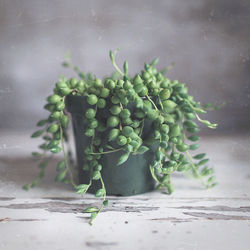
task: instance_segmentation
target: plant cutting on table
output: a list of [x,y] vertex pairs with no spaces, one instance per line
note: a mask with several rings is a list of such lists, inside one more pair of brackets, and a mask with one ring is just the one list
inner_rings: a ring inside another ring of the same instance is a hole
[[[189,152],[196,150],[199,146],[198,142],[200,138],[195,134],[199,132],[197,121],[213,129],[218,126],[200,118],[200,114],[206,113],[206,108],[189,95],[187,85],[176,80],[172,81],[166,77],[167,69],[157,71],[156,67],[158,59],[144,65],[144,69],[133,77],[128,74],[128,62],[124,62],[123,71],[118,67],[115,61],[116,51],[110,51],[110,59],[116,71],[111,77],[107,77],[102,80],[89,73],[86,75],[77,68],[73,66],[68,58],[63,66],[72,67],[79,74],[80,80],[74,78],[68,79],[61,77],[53,90],[54,93],[47,98],[47,104],[43,107],[51,113],[47,119],[41,120],[36,125],[42,128],[33,133],[31,137],[43,137],[44,143],[38,147],[43,151],[31,153],[39,163],[40,172],[36,179],[31,183],[24,186],[25,190],[35,186],[44,175],[49,160],[47,153],[55,154],[62,153],[65,158],[56,165],[57,174],[56,181],[72,184],[78,194],[83,196],[88,190],[102,199],[100,207],[88,207],[82,212],[91,213],[90,224],[108,203],[106,195],[111,194],[118,194],[111,188],[106,188],[111,182],[115,184],[116,178],[120,172],[129,168],[135,171],[141,167],[136,165],[144,159],[147,177],[143,177],[142,182],[146,183],[146,179],[150,178],[151,186],[157,189],[166,188],[170,195],[173,191],[173,186],[171,182],[171,174],[177,171],[189,174],[200,180],[205,187],[209,188],[216,185],[213,168],[206,166],[209,160],[204,153],[194,154]],[[78,169],[84,176],[80,184],[75,183],[72,172],[72,153],[66,145],[68,141],[67,130],[69,122],[69,112],[73,114],[71,110],[74,105],[77,112],[73,121],[74,129],[77,125],[79,138],[75,138],[78,152]],[[129,191],[123,192],[123,185],[119,192],[123,195],[130,195],[147,191],[151,189],[139,187],[136,183],[142,172],[134,172],[129,178],[117,177],[117,183],[123,178]],[[134,184],[133,191],[129,189]],[[132,161],[137,163],[132,165]]]

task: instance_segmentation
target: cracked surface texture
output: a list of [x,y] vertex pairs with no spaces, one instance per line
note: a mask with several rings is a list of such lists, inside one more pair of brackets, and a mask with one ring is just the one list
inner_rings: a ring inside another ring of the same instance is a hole
[[198,181],[188,179],[177,173],[173,178],[175,192],[170,196],[163,191],[156,191],[145,194],[129,197],[109,197],[109,204],[97,218],[91,228],[88,223],[88,215],[81,212],[90,205],[98,204],[99,200],[88,193],[83,200],[68,186],[54,182],[55,172],[54,167],[58,159],[51,160],[44,181],[35,188],[27,192],[21,189],[22,185],[33,179],[37,172],[37,167],[28,154],[39,142],[30,139],[28,134],[11,132],[1,137],[2,142],[9,146],[0,151],[0,249],[9,250],[18,249],[61,249],[109,249],[113,250],[126,249],[206,249],[249,250],[250,220],[250,184],[249,180],[250,170],[250,154],[249,134],[241,136],[202,137],[201,151],[206,151],[215,167],[217,179],[220,185],[210,190],[204,190]]

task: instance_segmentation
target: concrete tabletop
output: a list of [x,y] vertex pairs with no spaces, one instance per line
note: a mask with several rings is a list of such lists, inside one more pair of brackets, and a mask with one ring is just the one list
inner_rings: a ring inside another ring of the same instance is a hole
[[74,249],[119,249],[165,249],[208,249],[249,250],[250,248],[250,135],[226,136],[209,137],[203,136],[201,142],[201,152],[206,151],[216,171],[217,180],[220,184],[213,189],[207,190],[203,189],[198,180],[188,179],[180,174],[175,174],[172,179],[176,191],[171,195],[167,195],[164,190],[128,197],[109,197],[109,204],[96,219],[93,226],[88,225],[88,215],[81,212],[90,205],[100,204],[100,200],[89,194],[83,199],[76,194],[70,186],[54,182],[56,159],[51,161],[43,181],[35,188],[27,192],[20,187],[33,180],[38,171],[35,163],[30,156],[30,152],[36,149],[38,141],[29,139],[28,133],[7,132],[0,135],[0,249],[7,250],[22,249],[29,250],[51,249],[55,250]]

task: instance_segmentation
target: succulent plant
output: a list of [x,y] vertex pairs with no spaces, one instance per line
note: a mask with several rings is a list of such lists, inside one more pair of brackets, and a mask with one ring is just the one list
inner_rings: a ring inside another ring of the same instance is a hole
[[[128,63],[124,61],[123,71],[118,67],[115,60],[117,51],[110,51],[110,59],[116,71],[111,77],[107,77],[102,80],[89,73],[86,75],[77,68],[73,66],[68,58],[64,64],[64,66],[73,68],[78,74],[80,79],[61,77],[53,89],[54,93],[47,98],[47,104],[43,107],[50,112],[48,118],[40,121],[36,125],[42,128],[33,133],[31,137],[42,137],[44,142],[40,147],[43,153],[35,152],[31,153],[39,162],[40,173],[32,183],[25,185],[25,190],[35,186],[44,175],[45,169],[48,163],[47,153],[57,154],[63,152],[64,159],[57,164],[56,169],[58,173],[56,181],[71,183],[78,194],[84,195],[92,184],[93,181],[100,181],[101,187],[94,196],[103,198],[100,207],[89,207],[83,211],[91,214],[90,224],[107,203],[105,184],[102,178],[102,155],[119,151],[123,152],[116,165],[120,165],[127,161],[132,154],[143,154],[149,150],[153,150],[150,145],[154,145],[154,158],[148,163],[152,176],[157,184],[156,188],[166,188],[170,195],[173,191],[173,186],[170,178],[172,173],[177,172],[191,173],[194,177],[199,179],[207,189],[216,185],[213,168],[206,166],[209,160],[205,153],[191,154],[190,151],[196,150],[199,146],[198,142],[200,138],[196,134],[200,131],[197,121],[213,129],[218,126],[200,118],[200,114],[206,113],[206,109],[189,94],[187,86],[176,80],[171,80],[165,76],[166,70],[157,71],[158,58],[149,63],[145,63],[144,68],[141,72],[132,77],[128,74]],[[91,145],[84,147],[86,162],[83,167],[84,171],[89,171],[90,183],[77,185],[74,181],[70,166],[72,155],[70,151],[66,151],[65,144],[67,140],[67,130],[70,118],[65,108],[65,98],[69,95],[84,96],[90,106],[85,113],[85,121],[88,125],[84,132],[86,136],[91,138]],[[145,121],[150,121],[152,125],[152,133],[146,138],[142,137]],[[108,111],[109,115],[104,122],[100,118],[100,114],[104,109]],[[133,112],[127,106],[133,102],[136,108]],[[105,145],[101,142],[104,137],[111,143]]]

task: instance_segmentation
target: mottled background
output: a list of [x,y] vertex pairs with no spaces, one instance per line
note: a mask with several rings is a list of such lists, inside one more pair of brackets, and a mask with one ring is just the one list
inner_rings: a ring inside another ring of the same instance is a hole
[[160,57],[159,67],[169,66],[173,61],[176,65],[169,73],[170,78],[186,82],[195,98],[204,103],[211,101],[216,103],[227,102],[227,106],[219,111],[211,112],[207,116],[211,121],[219,123],[218,133],[224,133],[243,132],[249,129],[250,71],[250,0],[168,0],[127,1],[115,0],[96,1],[70,0],[0,0],[0,128],[3,132],[7,129],[14,130],[34,130],[36,121],[46,115],[42,108],[45,99],[60,75],[72,76],[73,72],[62,67],[61,64],[67,51],[71,51],[73,62],[85,71],[94,71],[99,78],[113,71],[107,52],[118,47],[122,49],[118,57],[118,63],[122,64],[124,59],[128,60],[131,74],[142,68],[145,61],[150,61],[155,57]]

